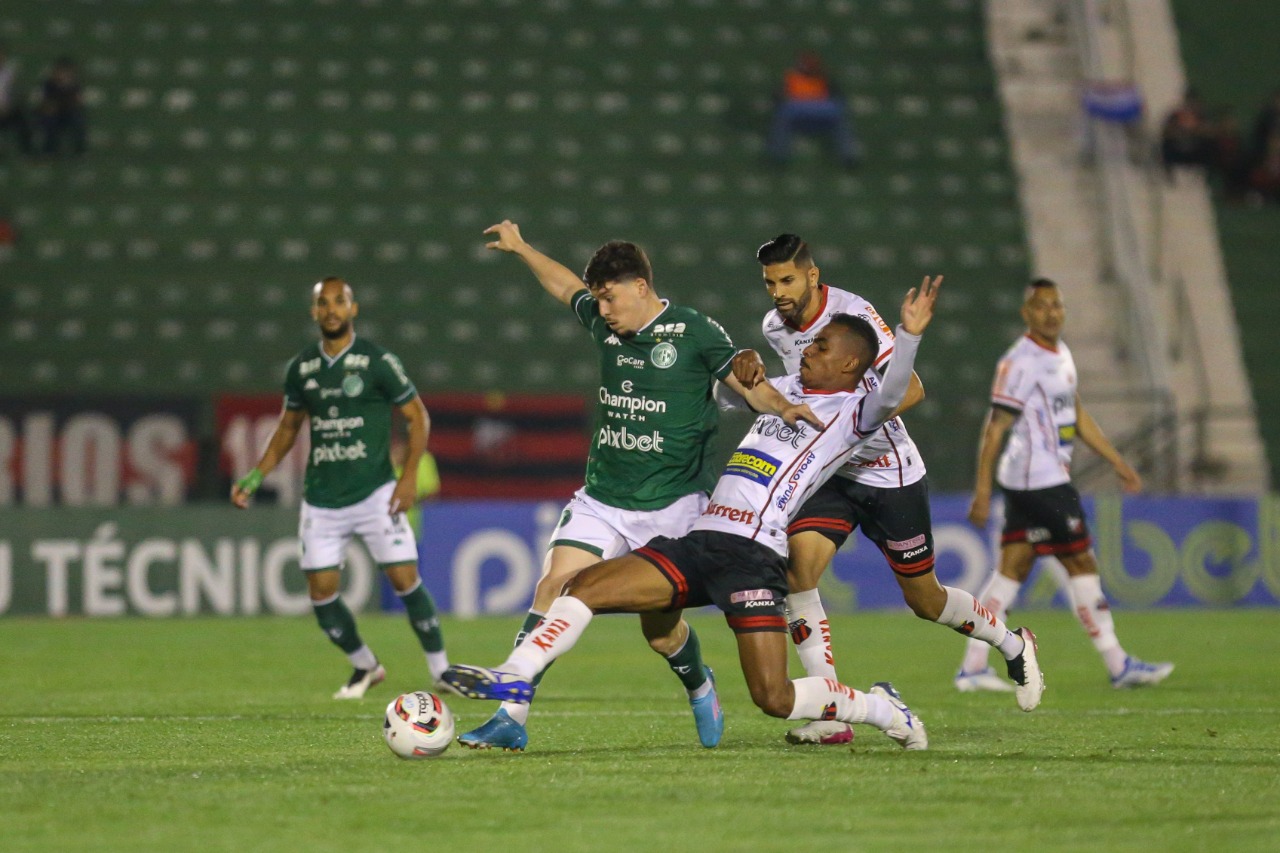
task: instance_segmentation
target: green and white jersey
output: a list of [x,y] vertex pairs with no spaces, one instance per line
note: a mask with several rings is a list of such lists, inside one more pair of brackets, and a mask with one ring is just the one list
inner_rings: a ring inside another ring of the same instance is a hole
[[394,477],[390,456],[392,409],[412,399],[418,393],[396,356],[374,343],[356,337],[348,347],[332,359],[324,353],[320,341],[306,348],[289,363],[284,384],[285,406],[291,410],[304,410],[309,414],[311,449],[304,480],[304,497],[308,505],[336,509],[358,503]]
[[736,349],[721,325],[693,309],[678,307],[663,299],[664,310],[637,334],[626,338],[613,333],[598,313],[598,301],[585,289],[574,295],[570,304],[582,324],[590,331],[600,354],[600,381],[595,418],[595,435],[586,470],[585,491],[593,498],[619,509],[658,510],[689,494],[713,489],[720,472],[712,458],[712,440],[717,430],[718,410],[713,398],[714,380],[727,378]]

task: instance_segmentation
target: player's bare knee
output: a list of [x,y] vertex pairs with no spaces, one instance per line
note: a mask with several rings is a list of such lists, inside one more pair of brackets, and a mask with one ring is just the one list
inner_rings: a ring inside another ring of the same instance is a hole
[[762,712],[769,716],[779,718],[786,718],[790,715],[794,705],[794,694],[786,689],[787,682],[777,685],[760,684],[751,686],[750,690],[753,702]]
[[337,570],[324,570],[307,573],[307,581],[309,597],[313,601],[320,601],[331,598],[339,592],[341,576]]
[[945,607],[947,599],[945,591],[934,583],[935,588],[913,585],[904,586],[903,590],[905,602],[916,616],[926,621],[936,621],[941,615]]

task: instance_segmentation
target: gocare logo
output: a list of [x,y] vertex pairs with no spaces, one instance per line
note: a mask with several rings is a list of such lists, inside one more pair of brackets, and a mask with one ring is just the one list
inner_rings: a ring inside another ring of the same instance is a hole
[[646,435],[639,435],[631,432],[624,426],[616,429],[605,424],[599,431],[597,439],[597,447],[607,447],[644,452],[651,452],[663,453],[662,447],[665,438],[656,430]]
[[336,442],[330,444],[313,446],[312,451],[312,464],[351,461],[367,458],[367,444],[358,440],[355,444],[345,445]]
[[[667,405],[665,401],[651,399],[645,396],[632,396],[624,394],[614,394],[604,387],[600,387],[598,396],[599,402],[605,405],[630,412],[665,413],[667,409]],[[631,390],[632,384],[628,381],[623,383],[623,389],[627,391]]]
[[644,359],[626,355],[618,355],[616,361],[616,366],[629,366],[638,369],[643,369],[646,364]]

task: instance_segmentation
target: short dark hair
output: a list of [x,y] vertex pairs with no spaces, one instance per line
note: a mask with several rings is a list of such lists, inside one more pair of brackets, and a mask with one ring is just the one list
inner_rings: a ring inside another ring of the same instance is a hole
[[1058,284],[1054,281],[1047,278],[1041,277],[1033,280],[1028,284],[1024,291],[1024,302],[1030,300],[1039,289],[1058,288]]
[[636,244],[628,241],[612,240],[598,248],[587,264],[582,276],[583,281],[590,288],[596,288],[607,282],[615,281],[619,282],[642,278],[651,285],[653,284],[652,266],[644,251]]
[[867,356],[866,367],[874,364],[879,354],[879,337],[875,329],[868,320],[860,316],[843,313],[836,313],[830,319],[827,325],[837,325],[842,327],[855,337],[860,339],[865,343],[867,350]]
[[813,258],[807,243],[796,234],[784,233],[761,245],[757,250],[756,257],[760,264],[766,266],[794,261],[797,267],[806,268],[813,266]]

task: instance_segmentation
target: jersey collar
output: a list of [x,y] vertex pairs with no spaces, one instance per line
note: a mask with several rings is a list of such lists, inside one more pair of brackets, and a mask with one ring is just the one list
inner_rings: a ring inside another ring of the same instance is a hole
[[637,334],[642,333],[656,322],[670,307],[669,299],[663,298],[659,300],[663,306],[662,310],[661,310],[642,327],[637,332]]
[[356,340],[354,332],[352,338],[348,345],[332,357],[328,356],[323,347],[323,341],[317,344],[321,356],[326,362],[326,366],[331,367],[340,358],[351,350]]
[[820,284],[819,288],[822,300],[817,312],[811,320],[803,326],[798,326],[794,324],[787,318],[783,318],[784,324],[796,331],[801,332],[807,331],[814,326],[826,311],[828,298],[828,287],[824,284]]
[[1024,337],[1038,347],[1052,353],[1057,354],[1059,351],[1057,347],[1050,347],[1036,340],[1030,334],[1026,334]]

